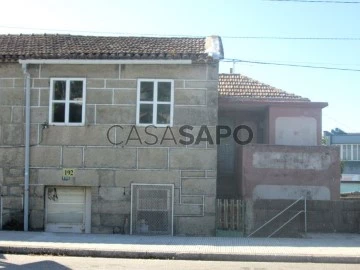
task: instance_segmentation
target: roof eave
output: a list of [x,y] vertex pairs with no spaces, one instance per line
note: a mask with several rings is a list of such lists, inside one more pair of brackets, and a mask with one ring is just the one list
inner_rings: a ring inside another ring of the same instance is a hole
[[220,106],[230,104],[257,105],[264,105],[282,107],[289,107],[289,106],[293,107],[312,108],[320,108],[322,109],[328,106],[328,102],[316,102],[297,100],[296,99],[292,100],[288,100],[284,99],[284,101],[280,101],[276,100],[276,101],[270,99],[252,100],[248,100],[237,98],[220,96],[219,99],[219,104]]
[[18,62],[21,64],[192,64],[193,62],[192,60],[188,59],[146,59],[148,60],[142,59],[126,59],[128,60],[122,59],[20,59]]

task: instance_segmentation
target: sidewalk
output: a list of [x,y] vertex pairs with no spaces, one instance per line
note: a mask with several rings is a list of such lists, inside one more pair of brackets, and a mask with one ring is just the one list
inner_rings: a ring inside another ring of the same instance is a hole
[[298,238],[294,239],[286,238],[235,238],[213,237],[190,237],[144,236],[88,234],[49,233],[39,232],[16,232],[0,231],[0,253],[37,254],[44,254],[74,256],[108,257],[129,258],[147,258],[170,259],[197,260],[267,261],[272,262],[307,262],[330,263],[360,263],[360,234],[308,234],[306,238]]

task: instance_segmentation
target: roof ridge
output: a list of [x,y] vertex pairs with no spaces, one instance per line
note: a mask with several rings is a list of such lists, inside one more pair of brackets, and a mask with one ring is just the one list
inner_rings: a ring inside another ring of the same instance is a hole
[[107,38],[149,38],[154,39],[152,38],[165,39],[204,39],[208,36],[200,36],[196,37],[192,36],[172,36],[144,35],[88,35],[74,34],[46,33],[25,33],[13,34],[9,33],[7,34],[0,34],[0,38],[2,36],[12,36],[16,37],[25,36],[59,36],[80,37],[86,37]]

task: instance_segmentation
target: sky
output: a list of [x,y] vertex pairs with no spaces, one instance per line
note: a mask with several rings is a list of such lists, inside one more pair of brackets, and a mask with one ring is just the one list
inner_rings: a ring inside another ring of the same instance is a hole
[[[328,102],[329,106],[323,110],[323,130],[330,130],[337,127],[347,132],[360,132],[360,53],[360,4],[315,3],[290,1],[230,0],[217,1],[189,0],[174,1],[170,0],[103,0],[99,1],[91,0],[54,1],[50,0],[14,0],[1,2],[0,34],[39,33],[50,33],[117,36],[126,35],[202,36],[217,35],[222,36],[225,58],[255,61],[354,69],[359,71],[344,71],[242,63],[235,63],[235,72],[242,74],[286,91],[309,98],[313,101]],[[335,37],[358,38],[358,40],[293,40],[230,38],[231,37]],[[220,72],[227,73],[233,65],[232,63],[220,62]]]

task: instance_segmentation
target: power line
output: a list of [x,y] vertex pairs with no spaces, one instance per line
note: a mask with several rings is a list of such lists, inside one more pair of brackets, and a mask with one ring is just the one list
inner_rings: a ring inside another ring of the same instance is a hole
[[223,39],[260,39],[265,40],[263,39],[272,40],[326,40],[341,41],[339,40],[348,41],[360,41],[360,38],[358,37],[295,37],[277,36],[222,36]]
[[[0,25],[0,28],[12,29],[33,30],[59,32],[73,33],[104,34],[124,36],[125,35],[136,36],[134,35],[141,36],[178,37],[183,37],[200,38],[205,36],[203,35],[179,35],[171,34],[167,35],[157,34],[133,33],[123,32],[106,32],[98,31],[76,30],[57,29],[41,28],[36,28],[24,27],[10,26]],[[220,37],[223,39],[242,39],[247,40],[245,39],[256,40],[306,40],[310,41],[314,40],[325,41],[360,41],[360,37],[300,37],[276,36],[231,36],[225,35]]]
[[318,3],[335,4],[360,4],[360,1],[339,1],[321,0],[262,0],[264,1],[281,2],[294,2],[311,3]]
[[323,111],[323,115],[334,122],[335,122],[345,127],[349,130],[353,132],[355,132],[355,130],[351,127],[347,125],[342,122],[341,122],[336,119],[332,117],[327,114],[326,115]]
[[40,28],[21,27],[13,26],[8,26],[0,25],[0,28],[15,29],[32,30],[49,31],[53,32],[80,33],[84,33],[103,34],[116,35],[123,36],[127,35],[132,36],[136,36],[134,35],[141,36],[147,36],[176,37],[192,37],[196,38],[196,37],[200,38],[204,36],[200,35],[172,35],[152,34],[138,33],[118,32],[109,32],[97,31],[77,30],[56,29]]
[[224,59],[223,62],[248,63],[266,65],[286,66],[293,67],[305,68],[318,69],[332,70],[345,71],[349,71],[360,72],[360,69],[342,68],[331,67],[325,66],[319,66],[305,65],[293,64],[289,64],[273,62],[253,61],[237,59]]
[[[360,66],[360,64],[356,64],[346,63],[348,64],[341,63],[323,62],[318,62],[300,61],[291,61],[273,60],[269,60],[264,62],[272,62],[288,64],[298,64],[315,65],[324,65],[329,66],[327,65],[334,66]],[[252,61],[263,62],[265,61],[254,59],[248,59],[248,61]]]

